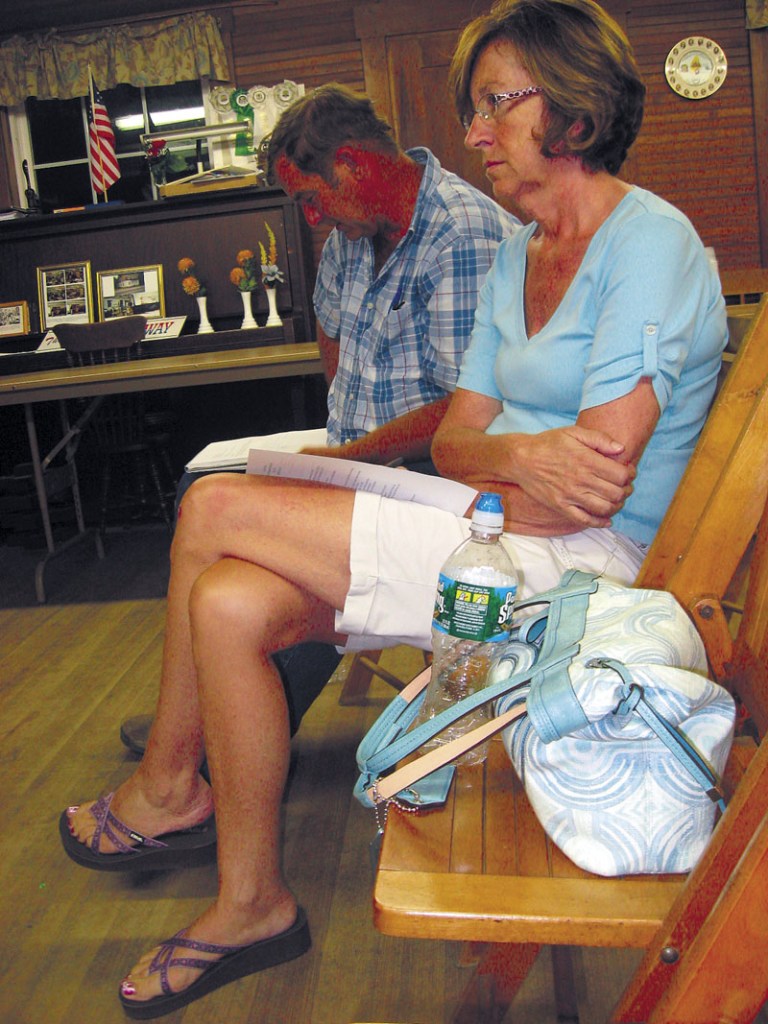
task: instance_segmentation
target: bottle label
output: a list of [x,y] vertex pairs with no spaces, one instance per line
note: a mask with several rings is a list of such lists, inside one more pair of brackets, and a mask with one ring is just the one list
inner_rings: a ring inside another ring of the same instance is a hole
[[439,577],[432,625],[441,631],[457,638],[484,641],[502,640],[506,638],[511,627],[517,586],[494,587],[458,581],[442,573]]

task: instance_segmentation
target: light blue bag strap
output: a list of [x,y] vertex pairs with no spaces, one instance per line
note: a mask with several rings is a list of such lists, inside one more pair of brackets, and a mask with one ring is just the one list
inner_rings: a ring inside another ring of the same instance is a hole
[[691,776],[704,790],[721,811],[725,812],[725,800],[716,775],[683,733],[654,708],[645,697],[644,688],[633,681],[630,673],[623,663],[610,659],[598,658],[585,663],[587,668],[600,667],[612,669],[620,676],[624,685],[622,689],[622,699],[614,710],[614,715],[625,716],[636,712]]
[[357,767],[362,771],[368,769],[369,764],[378,752],[385,750],[403,733],[409,729],[421,709],[426,690],[423,690],[413,701],[409,702],[398,694],[387,706],[360,742],[356,754]]
[[[357,765],[360,770],[378,776],[460,718],[482,705],[493,701],[520,686],[529,683],[532,675],[531,669],[527,669],[489,686],[483,688],[464,698],[415,728],[407,731],[415,719],[423,701],[424,692],[409,703],[399,695],[395,698],[362,740],[357,751]],[[550,655],[548,665],[569,664],[578,651],[576,647]]]
[[571,684],[568,669],[570,662],[549,664],[546,657],[555,649],[578,649],[584,635],[590,597],[597,589],[597,575],[571,570],[563,576],[563,586],[550,592],[553,596],[550,602],[547,625],[541,650],[542,663],[536,667],[527,704],[529,719],[542,742],[549,743],[589,724]]
[[[408,731],[418,714],[424,699],[424,691],[410,702],[398,695],[383,712],[360,743],[357,752],[357,767],[367,778],[374,779],[440,732],[479,706],[495,700],[531,680],[532,672],[528,669],[470,695],[414,729]],[[558,668],[567,681],[567,667],[578,652],[578,643],[582,639],[589,595],[597,589],[596,575],[570,570],[564,574],[559,585],[519,604],[520,609],[548,603],[548,618],[553,615],[558,623],[565,617],[565,634],[560,640],[548,620],[534,678],[544,677],[549,670],[558,674]],[[572,616],[563,616],[563,603],[577,601],[579,611]],[[571,708],[569,720],[574,716]],[[583,712],[578,708],[582,720]]]
[[581,570],[572,569],[565,572],[556,586],[525,599],[516,602],[515,611],[533,607],[544,604],[551,604],[569,596],[584,593],[593,593],[596,588],[599,574],[595,573],[588,573]]

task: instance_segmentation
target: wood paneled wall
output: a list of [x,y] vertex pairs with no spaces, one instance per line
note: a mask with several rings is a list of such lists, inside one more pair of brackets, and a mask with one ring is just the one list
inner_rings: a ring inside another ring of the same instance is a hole
[[[626,177],[670,200],[690,217],[706,244],[714,247],[722,268],[768,265],[768,224],[762,205],[768,190],[768,97],[766,32],[747,32],[743,0],[684,0],[674,3],[645,0],[604,0],[604,4],[625,28],[634,47],[649,90],[644,125],[626,167]],[[440,6],[440,17],[421,0],[334,0],[280,0],[274,8],[232,7],[232,50],[236,85],[247,87],[256,84],[272,85],[286,77],[304,83],[307,89],[332,79],[362,90],[389,77],[389,94],[376,97],[385,110],[398,123],[397,91],[402,92],[402,82],[394,83],[392,69],[383,58],[392,38],[426,31],[425,18],[438,32],[457,28],[478,10],[477,0],[446,0]],[[709,36],[722,45],[728,58],[728,79],[717,94],[702,101],[688,101],[673,93],[664,80],[664,61],[675,42],[691,34]],[[368,34],[378,21],[382,26],[382,47],[377,51]],[[420,126],[398,124],[411,138]],[[432,124],[423,133],[432,141],[439,133]],[[445,137],[456,135],[454,123],[444,125]],[[319,252],[323,234],[315,234],[315,253]],[[450,167],[449,145],[443,158]]]
[[[625,177],[669,199],[690,217],[706,244],[714,247],[722,269],[768,265],[768,30],[747,31],[743,0],[603,0],[604,5],[621,22],[633,43],[649,89],[644,127],[625,167]],[[235,0],[216,6],[230,51],[236,86],[272,85],[288,77],[310,88],[333,79],[370,92],[410,145],[416,140],[430,144],[449,167],[459,170],[461,147],[455,123],[445,104],[436,119],[433,104],[408,103],[402,98],[426,92],[431,102],[444,80],[444,70],[432,66],[409,93],[409,68],[397,63],[404,38],[418,34],[422,41],[429,32],[457,32],[460,25],[491,4],[489,0],[442,0],[436,7],[421,0],[277,0],[268,6]],[[728,58],[728,77],[719,92],[703,101],[686,101],[671,91],[664,78],[664,58],[676,41],[689,35],[708,35],[722,45]],[[320,231],[312,234],[315,260],[325,235]],[[375,38],[377,24],[381,25],[380,39]]]
[[[301,83],[309,90],[330,81],[341,82],[358,91],[366,90],[361,45],[355,34],[354,11],[356,0],[329,0],[313,3],[302,5],[284,3],[277,9],[253,8],[234,8],[231,45],[235,72],[235,84],[246,88],[257,84],[271,86],[286,79]],[[313,228],[312,233],[313,259],[316,268],[328,228]]]
[[[757,124],[753,101],[753,79],[750,61],[750,33],[746,30],[743,3],[718,0],[690,0],[684,3],[633,3],[627,14],[627,29],[649,89],[643,129],[632,153],[632,179],[674,203],[690,217],[706,244],[714,247],[721,267],[730,268],[761,265],[761,233],[758,213]],[[692,101],[680,97],[667,86],[664,76],[664,61],[672,45],[689,34],[708,36],[723,46],[728,62],[727,80],[718,92],[706,100]]]
[[301,82],[309,89],[329,81],[340,81],[360,90],[364,88],[363,60],[360,43],[355,34],[354,16],[355,0],[325,0],[303,6],[281,4],[279,8],[234,8],[232,45],[237,83],[272,85],[286,78]]

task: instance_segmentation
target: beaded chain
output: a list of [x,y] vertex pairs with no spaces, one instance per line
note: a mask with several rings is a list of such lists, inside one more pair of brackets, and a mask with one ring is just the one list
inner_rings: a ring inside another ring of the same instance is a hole
[[[408,804],[394,796],[387,799],[381,798],[378,791],[378,778],[372,786],[372,794],[374,801],[374,808],[377,830],[379,833],[383,832],[387,820],[390,807],[393,805],[403,812],[411,814],[418,814],[422,808]],[[415,799],[418,800],[418,793],[409,788],[406,792],[412,793]]]

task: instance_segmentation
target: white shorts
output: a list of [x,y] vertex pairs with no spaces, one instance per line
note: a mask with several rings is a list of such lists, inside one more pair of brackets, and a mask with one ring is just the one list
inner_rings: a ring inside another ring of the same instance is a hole
[[[439,572],[448,556],[469,534],[470,521],[428,506],[395,500],[364,492],[357,492],[353,512],[350,559],[351,583],[343,609],[336,613],[336,630],[349,637],[344,651],[384,648],[402,643],[431,650],[431,628],[435,593]],[[546,538],[504,533],[504,542],[520,577],[519,596],[525,598],[556,585],[565,571],[574,568],[602,574],[610,580],[628,585],[633,583],[648,548],[610,529],[588,529],[572,535]]]

